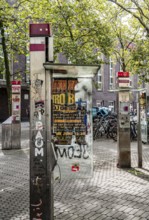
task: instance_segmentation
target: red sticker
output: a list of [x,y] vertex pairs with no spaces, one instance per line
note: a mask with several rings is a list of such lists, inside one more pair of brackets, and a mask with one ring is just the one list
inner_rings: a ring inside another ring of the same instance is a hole
[[72,172],[76,172],[80,170],[79,166],[77,165],[73,165],[71,169]]

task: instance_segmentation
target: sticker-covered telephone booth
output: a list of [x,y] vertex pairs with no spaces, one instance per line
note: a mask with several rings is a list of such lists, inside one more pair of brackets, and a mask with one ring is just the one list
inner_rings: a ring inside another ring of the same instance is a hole
[[[47,72],[46,74],[52,74],[51,86],[52,102],[51,109],[52,107],[51,135],[55,150],[55,155],[59,165],[61,174],[61,178],[82,178],[91,177],[93,172],[93,152],[92,145],[93,147],[92,129],[92,79],[97,72],[100,66],[87,66],[55,64],[46,63],[44,66]],[[59,172],[58,166],[55,170],[55,175],[58,176]]]

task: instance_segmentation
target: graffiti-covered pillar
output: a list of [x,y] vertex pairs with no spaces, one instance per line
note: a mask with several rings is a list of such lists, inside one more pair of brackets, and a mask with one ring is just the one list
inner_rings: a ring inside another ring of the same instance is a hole
[[30,92],[30,138],[30,219],[33,220],[37,219],[44,220],[53,220],[53,202],[51,198],[52,197],[51,174],[49,171],[48,163],[47,146],[47,137],[46,122],[45,91],[45,71],[43,65],[44,62],[49,60],[49,56],[50,52],[49,48],[49,44],[51,33],[49,24],[30,24],[30,79],[31,83]]

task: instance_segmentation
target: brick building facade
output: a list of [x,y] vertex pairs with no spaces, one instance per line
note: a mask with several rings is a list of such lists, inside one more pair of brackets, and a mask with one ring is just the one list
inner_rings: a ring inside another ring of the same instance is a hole
[[[102,64],[100,69],[94,80],[97,86],[93,93],[93,106],[101,106],[113,108],[114,111],[117,111],[117,92],[115,91],[117,88],[117,84],[116,73],[120,71],[121,71],[120,66],[117,62],[116,66],[111,59],[108,59],[104,57],[105,64]],[[131,92],[131,105],[133,109],[136,108],[137,103],[136,96],[136,92]],[[131,80],[132,88],[137,89],[138,87],[138,79],[137,75],[133,75],[135,76],[131,76]]]

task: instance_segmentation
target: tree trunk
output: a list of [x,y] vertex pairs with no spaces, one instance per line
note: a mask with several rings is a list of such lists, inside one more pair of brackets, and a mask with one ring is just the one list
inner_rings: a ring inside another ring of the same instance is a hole
[[2,40],[2,48],[4,57],[5,71],[6,84],[7,88],[8,105],[8,110],[10,116],[11,114],[11,85],[10,76],[9,61],[7,49],[5,37],[5,32],[2,21],[0,21],[0,28]]

